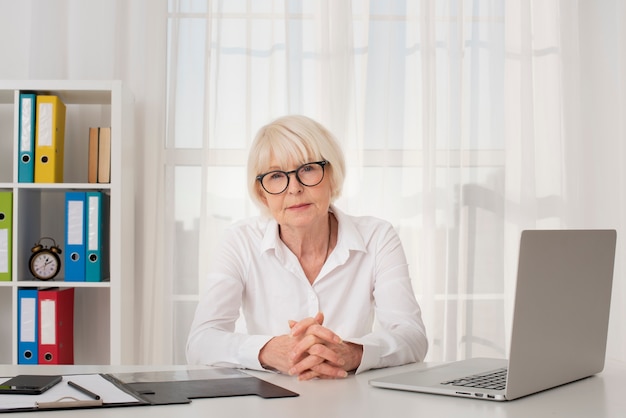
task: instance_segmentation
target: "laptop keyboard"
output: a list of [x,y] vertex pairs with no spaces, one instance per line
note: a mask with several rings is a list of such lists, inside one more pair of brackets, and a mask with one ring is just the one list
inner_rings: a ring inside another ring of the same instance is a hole
[[473,375],[462,378],[441,383],[447,385],[468,387],[501,390],[505,389],[506,385],[507,368],[504,368],[481,374]]

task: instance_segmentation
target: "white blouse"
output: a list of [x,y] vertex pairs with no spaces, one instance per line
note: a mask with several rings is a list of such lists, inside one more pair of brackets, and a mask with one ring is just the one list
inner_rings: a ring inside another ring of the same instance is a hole
[[[344,214],[335,207],[330,207],[338,222],[338,239],[335,247],[311,286],[296,257],[279,238],[278,223],[273,219],[257,217],[236,224],[230,227],[216,252],[208,278],[207,288],[198,305],[187,343],[187,361],[191,364],[203,364],[264,370],[258,359],[259,352],[270,339],[290,332],[288,320],[298,321],[323,311],[325,319],[323,325],[336,333],[345,341],[363,345],[363,357],[357,373],[370,369],[423,361],[428,345],[420,308],[413,293],[405,255],[399,238],[391,224],[373,217],[355,217]],[[234,328],[242,310],[247,331],[239,332]]]

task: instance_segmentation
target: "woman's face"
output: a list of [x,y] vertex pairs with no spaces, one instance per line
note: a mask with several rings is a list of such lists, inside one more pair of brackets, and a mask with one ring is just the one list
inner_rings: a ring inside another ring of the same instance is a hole
[[[289,183],[287,189],[279,194],[272,194],[262,191],[263,199],[271,214],[282,227],[299,229],[315,226],[321,221],[326,221],[331,199],[331,193],[329,169],[327,164],[322,181],[315,186],[308,187],[301,184],[293,173],[289,175]],[[282,166],[272,157],[270,170],[280,170],[288,172],[299,168],[301,164],[297,163],[291,163],[287,166]],[[306,162],[315,162],[311,160]]]

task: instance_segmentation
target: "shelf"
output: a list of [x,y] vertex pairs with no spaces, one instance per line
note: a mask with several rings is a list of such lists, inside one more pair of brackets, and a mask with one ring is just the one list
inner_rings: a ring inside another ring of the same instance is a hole
[[0,189],[9,189],[52,190],[111,190],[111,184],[99,183],[0,183]]
[[53,287],[68,288],[72,287],[77,288],[110,288],[110,282],[106,281],[102,282],[80,282],[58,281],[46,281],[24,280],[18,280],[20,281],[4,282],[0,282],[0,283],[5,284],[16,287],[33,287],[42,288]]
[[[0,191],[8,191],[13,193],[13,220],[11,244],[12,273],[10,281],[0,281],[0,337],[0,364],[18,363],[17,336],[18,321],[17,294],[19,288],[75,288],[74,348],[76,364],[131,364],[135,362],[133,356],[134,333],[133,322],[133,290],[135,246],[134,241],[134,148],[133,97],[119,80],[0,80]],[[53,281],[32,280],[28,265],[33,246],[43,237],[53,237],[59,247],[65,247],[65,191],[102,191],[106,196],[106,224],[101,232],[109,244],[103,248],[108,260],[104,282],[86,282],[64,281],[64,251],[61,256],[63,268]],[[32,92],[59,96],[66,106],[65,132],[64,183],[18,183],[19,129],[19,92]],[[111,183],[87,183],[88,132],[90,127],[111,126]]]
[[61,80],[18,80],[14,81],[10,80],[0,80],[0,103],[12,104],[14,101],[13,91],[33,91],[42,93],[58,95],[66,105],[81,104],[111,104],[113,95],[122,89],[122,82],[114,80],[75,80],[71,81]]

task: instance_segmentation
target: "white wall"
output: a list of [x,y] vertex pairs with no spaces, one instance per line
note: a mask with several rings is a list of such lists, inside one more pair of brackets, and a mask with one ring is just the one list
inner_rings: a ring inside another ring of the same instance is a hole
[[618,229],[617,255],[608,346],[608,355],[626,362],[626,286],[624,282],[624,268],[626,261],[626,164],[626,131],[625,127],[626,107],[626,3],[620,0],[583,0],[580,5],[580,52],[583,64],[580,70],[582,100],[581,115],[586,159],[580,169],[583,174],[579,177],[584,183],[580,187],[586,190],[591,210],[590,217],[597,219],[598,224]]
[[[151,279],[143,272],[155,264],[145,256],[146,240],[146,234],[153,229],[154,219],[150,217],[156,181],[149,182],[151,186],[146,187],[146,179],[156,179],[160,168],[158,154],[164,141],[165,117],[166,31],[167,0],[0,0],[0,62],[0,79],[121,79],[135,96],[135,133],[136,227],[135,234],[137,246],[135,284],[135,315],[128,320],[137,321],[136,329],[142,330],[143,320],[152,320],[152,316],[145,314],[144,296],[150,293]],[[144,346],[142,337],[139,333],[135,345],[138,351],[134,357],[142,359],[140,352],[152,349]]]

